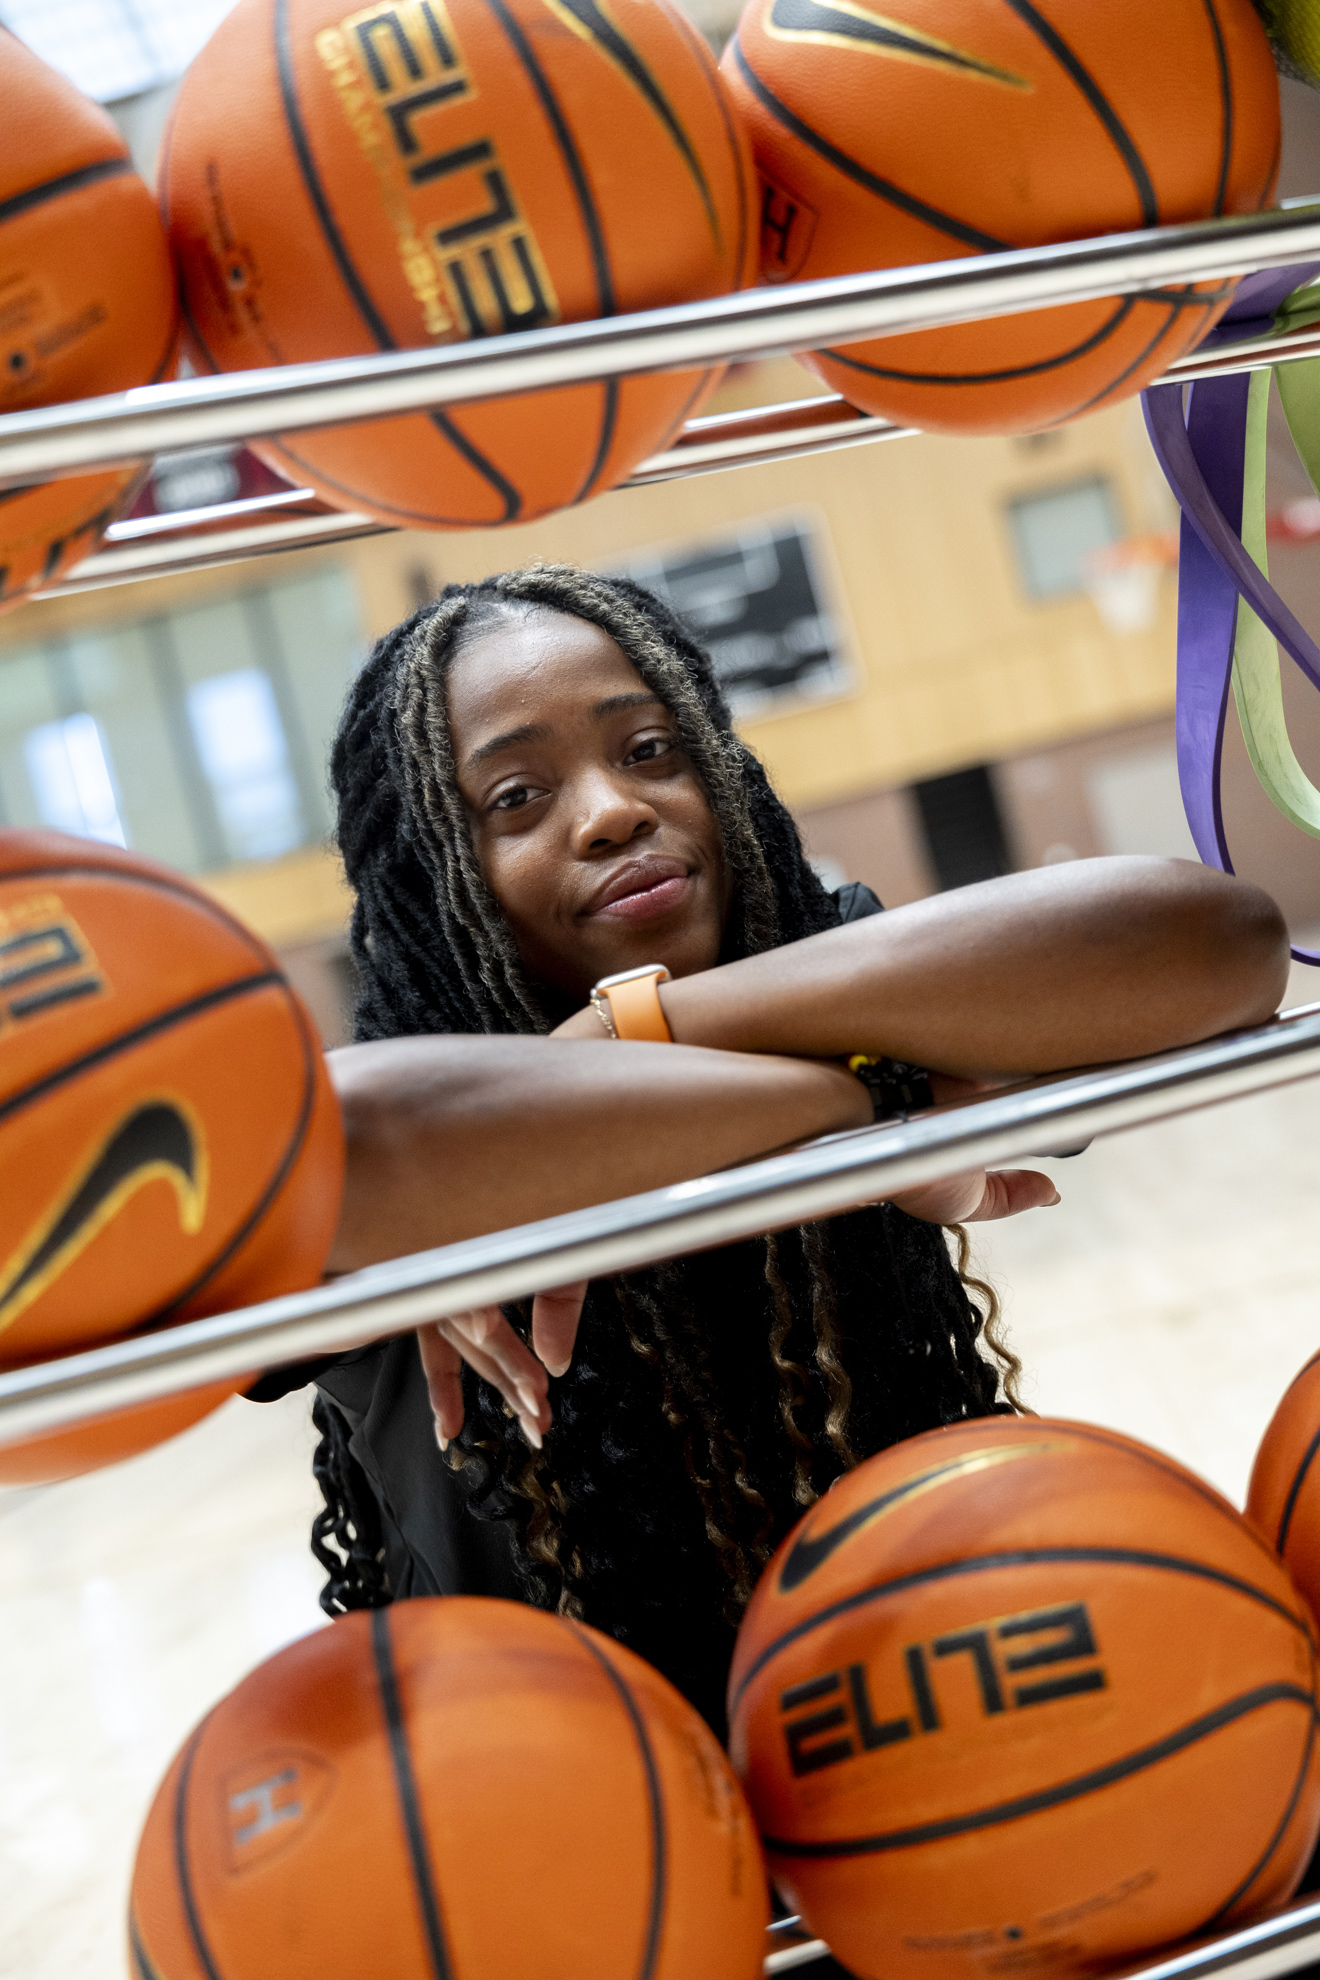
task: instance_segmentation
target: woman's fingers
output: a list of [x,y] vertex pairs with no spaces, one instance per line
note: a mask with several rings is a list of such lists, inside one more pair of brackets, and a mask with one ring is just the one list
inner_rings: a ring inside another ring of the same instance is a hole
[[533,1349],[551,1375],[562,1378],[570,1366],[588,1281],[582,1281],[537,1294],[533,1304],[531,1336]]
[[899,1194],[892,1199],[897,1206],[919,1219],[944,1224],[996,1220],[1036,1207],[1047,1207],[1060,1201],[1051,1178],[1035,1171],[990,1172],[978,1169],[962,1172]]
[[462,1428],[461,1362],[467,1362],[480,1377],[496,1388],[518,1419],[529,1443],[538,1448],[551,1420],[547,1397],[548,1383],[545,1370],[497,1308],[481,1308],[455,1315],[418,1331],[423,1366],[440,1436],[446,1441]]
[[979,1206],[959,1221],[988,1221],[1006,1218],[1037,1207],[1051,1207],[1060,1201],[1059,1193],[1052,1179],[1043,1173],[1029,1170],[990,1172],[985,1175],[983,1195]]
[[419,1351],[441,1451],[460,1432],[464,1420],[464,1404],[461,1379],[462,1359],[457,1350],[433,1324],[417,1329]]

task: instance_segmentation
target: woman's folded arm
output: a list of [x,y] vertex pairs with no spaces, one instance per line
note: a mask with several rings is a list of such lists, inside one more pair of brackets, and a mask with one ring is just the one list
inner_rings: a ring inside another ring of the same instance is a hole
[[[1278,908],[1262,890],[1189,861],[1128,857],[1086,860],[1024,872],[952,891],[663,986],[662,1001],[674,1038],[680,1042],[742,1051],[834,1057],[857,1051],[887,1055],[957,1075],[1028,1074],[1143,1055],[1267,1019],[1278,1006],[1288,975],[1288,935]],[[559,1035],[591,1037],[599,1020],[588,1010],[575,1015]]]

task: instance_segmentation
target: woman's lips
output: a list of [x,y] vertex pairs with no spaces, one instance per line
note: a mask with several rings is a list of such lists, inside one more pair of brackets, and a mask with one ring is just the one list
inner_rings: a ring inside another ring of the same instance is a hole
[[593,918],[607,918],[628,921],[639,921],[665,914],[681,903],[692,884],[692,876],[681,872],[651,879],[640,875],[631,890],[603,903],[590,911]]

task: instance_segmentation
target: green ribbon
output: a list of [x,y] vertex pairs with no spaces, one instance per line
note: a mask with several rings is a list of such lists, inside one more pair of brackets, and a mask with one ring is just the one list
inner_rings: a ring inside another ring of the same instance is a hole
[[[1307,834],[1320,838],[1320,792],[1303,770],[1292,747],[1283,706],[1278,644],[1245,600],[1239,598],[1231,679],[1239,720],[1250,761],[1265,792],[1277,809]],[[1266,439],[1271,380],[1277,386],[1291,437],[1313,487],[1320,496],[1320,360],[1306,360],[1254,371],[1249,386],[1243,497],[1242,542],[1264,577],[1268,577],[1266,526]],[[1320,319],[1319,283],[1296,291],[1283,302],[1273,321],[1279,330],[1296,330]]]

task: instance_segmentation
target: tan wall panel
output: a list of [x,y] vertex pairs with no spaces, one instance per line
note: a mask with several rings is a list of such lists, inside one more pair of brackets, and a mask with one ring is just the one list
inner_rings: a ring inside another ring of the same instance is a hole
[[[380,633],[446,580],[473,579],[537,559],[614,563],[637,549],[690,544],[761,516],[802,512],[816,520],[857,682],[854,692],[834,702],[796,704],[744,727],[789,802],[816,806],[1054,740],[1167,712],[1173,699],[1173,584],[1168,584],[1158,625],[1150,633],[1111,635],[1086,598],[1043,604],[1025,597],[1017,578],[1004,509],[1010,498],[1102,473],[1112,481],[1128,528],[1142,531],[1168,514],[1153,490],[1154,465],[1130,407],[1122,407],[1033,442],[923,438],[853,448],[805,460],[711,475],[605,497],[592,505],[505,531],[426,536],[415,533],[365,542],[343,552],[359,574],[370,631]],[[780,366],[764,378],[740,378],[728,395],[742,400],[789,396]]]

